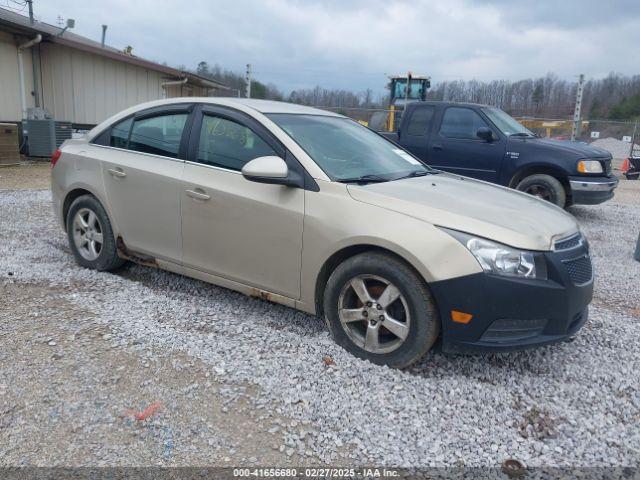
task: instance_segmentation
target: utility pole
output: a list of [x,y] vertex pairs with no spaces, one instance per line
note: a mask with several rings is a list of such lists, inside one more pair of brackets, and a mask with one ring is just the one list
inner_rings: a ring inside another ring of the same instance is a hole
[[[629,157],[634,157],[635,155],[635,144],[638,128],[638,121],[636,120],[634,124],[634,127],[633,132],[631,138],[631,143]],[[639,246],[640,244],[640,237],[639,239]]]
[[25,0],[27,1],[29,14],[30,24],[32,25],[34,24],[33,7],[33,0]]
[[584,84],[584,74],[580,74],[576,94],[576,100],[574,112],[572,133],[571,136],[571,140],[574,141],[580,136],[581,130],[581,107],[583,94]]
[[246,73],[245,77],[246,89],[246,98],[251,98],[251,65],[250,63],[246,65]]

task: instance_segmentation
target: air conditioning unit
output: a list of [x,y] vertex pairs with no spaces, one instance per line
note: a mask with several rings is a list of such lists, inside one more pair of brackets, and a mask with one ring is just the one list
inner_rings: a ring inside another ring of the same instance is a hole
[[18,125],[9,123],[0,123],[0,164],[11,164],[20,162],[19,144]]
[[63,122],[50,119],[37,120],[29,118],[26,122],[27,137],[27,141],[29,156],[40,157],[50,157],[57,148],[66,140],[72,138],[72,124],[69,122]]

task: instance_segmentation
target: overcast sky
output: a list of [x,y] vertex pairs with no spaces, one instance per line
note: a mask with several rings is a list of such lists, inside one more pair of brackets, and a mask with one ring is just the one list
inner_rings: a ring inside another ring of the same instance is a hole
[[[63,0],[34,0],[34,11],[40,20],[54,24],[58,16],[76,19],[74,32],[99,41],[102,23],[108,24],[107,43],[119,49],[131,44],[135,55],[176,66],[183,65],[193,68],[202,60],[241,72],[246,63],[252,63],[256,79],[276,84],[285,91],[318,85],[359,91],[369,88],[381,93],[386,82],[385,74],[407,72],[430,75],[434,81],[461,79],[519,79],[554,72],[563,78],[571,79],[584,72],[588,77],[602,77],[612,71],[628,74],[640,74],[640,0],[544,0],[528,1],[506,0],[416,0],[412,1],[372,0],[303,1],[299,0],[215,1],[109,0],[93,1]],[[10,0],[0,0],[0,4],[16,5]]]

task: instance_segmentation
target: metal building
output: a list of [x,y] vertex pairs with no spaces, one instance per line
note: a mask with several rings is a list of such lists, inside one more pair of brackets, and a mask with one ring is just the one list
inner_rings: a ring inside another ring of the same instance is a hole
[[95,125],[115,113],[135,104],[150,100],[182,96],[207,96],[215,90],[233,91],[224,85],[206,78],[143,59],[51,25],[36,21],[0,7],[0,122],[22,122],[34,106],[44,109],[56,120],[69,122],[79,127]]

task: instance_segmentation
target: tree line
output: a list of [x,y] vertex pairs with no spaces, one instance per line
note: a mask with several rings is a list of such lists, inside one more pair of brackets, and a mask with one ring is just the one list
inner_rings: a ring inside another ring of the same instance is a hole
[[[571,117],[574,110],[577,86],[577,80],[561,79],[552,72],[543,77],[515,81],[505,80],[480,81],[476,80],[463,80],[435,82],[427,93],[427,99],[434,100],[479,103],[498,106],[512,115],[562,119]],[[640,75],[628,76],[612,73],[605,78],[587,80],[584,85],[582,116],[588,119],[632,120],[640,118]],[[252,97],[286,101],[300,104],[341,109],[372,108],[388,108],[389,94],[377,95],[370,89],[358,92],[342,89],[330,89],[317,86],[313,88],[297,89],[286,94],[272,83],[266,84],[254,79],[252,83]],[[245,80],[243,75],[203,61],[199,63],[194,73],[221,82],[244,96]],[[218,93],[227,96],[228,92]]]

